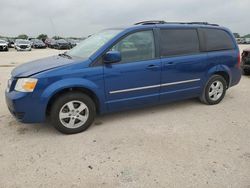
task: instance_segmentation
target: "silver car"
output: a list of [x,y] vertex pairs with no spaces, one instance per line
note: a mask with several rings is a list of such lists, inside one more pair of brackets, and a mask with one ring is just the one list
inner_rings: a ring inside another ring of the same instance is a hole
[[16,39],[14,46],[17,51],[31,51],[31,45],[30,41],[21,39]]
[[8,42],[7,42],[4,40],[0,39],[0,51],[8,51]]

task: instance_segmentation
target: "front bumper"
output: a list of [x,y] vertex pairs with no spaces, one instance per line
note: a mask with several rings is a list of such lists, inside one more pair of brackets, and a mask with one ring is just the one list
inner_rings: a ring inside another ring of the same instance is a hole
[[31,50],[31,46],[23,47],[16,46],[16,49],[19,51],[30,51]]
[[58,45],[58,49],[70,49],[70,46],[68,45]]
[[5,94],[6,103],[7,105],[9,110],[14,117],[19,121],[25,123],[40,123],[45,121],[46,117],[45,109],[44,104],[40,103],[39,98],[35,97],[34,97],[33,93],[27,93],[15,91],[14,90],[9,92],[6,89]]
[[0,47],[0,51],[3,51],[7,49],[8,48],[7,45],[1,45]]
[[44,45],[35,45],[32,47],[37,48],[39,49],[40,48],[46,48],[46,46]]

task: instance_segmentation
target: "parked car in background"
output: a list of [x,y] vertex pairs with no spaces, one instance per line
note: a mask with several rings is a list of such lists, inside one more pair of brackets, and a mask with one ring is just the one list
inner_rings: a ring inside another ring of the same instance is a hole
[[250,75],[250,48],[246,49],[243,50],[241,59],[242,59],[241,67],[242,67],[243,74],[248,75]]
[[246,44],[250,44],[250,38],[245,38],[245,40]]
[[55,48],[56,42],[56,40],[55,39],[47,38],[45,41],[46,46],[50,48]]
[[31,42],[27,40],[21,39],[16,39],[15,44],[14,45],[16,50],[19,51],[31,51]]
[[10,38],[8,40],[8,47],[10,48],[14,48],[14,46],[15,40]]
[[8,42],[2,39],[0,39],[0,51],[8,51]]
[[57,49],[61,50],[62,49],[70,49],[71,48],[71,44],[64,39],[58,39],[60,40],[56,40],[56,43],[54,48]]
[[76,46],[77,42],[77,40],[73,39],[64,39],[70,44],[70,48],[72,48]]
[[32,48],[40,48],[41,49],[42,48],[46,48],[47,47],[43,41],[38,39],[34,39],[33,41],[32,39]]
[[236,38],[237,43],[240,44],[241,44],[241,38]]
[[44,122],[48,118],[59,131],[69,134],[78,133],[87,129],[92,123],[97,113],[104,113],[136,108],[190,98],[199,98],[204,104],[213,105],[222,102],[228,88],[238,84],[241,78],[240,59],[240,51],[233,35],[229,30],[216,24],[200,23],[170,23],[162,21],[147,21],[125,28],[108,29],[91,36],[69,51],[58,55],[21,65],[13,70],[5,93],[7,104],[11,113],[21,122],[32,123]]
[[245,38],[236,38],[237,43],[240,44],[245,44],[246,42]]

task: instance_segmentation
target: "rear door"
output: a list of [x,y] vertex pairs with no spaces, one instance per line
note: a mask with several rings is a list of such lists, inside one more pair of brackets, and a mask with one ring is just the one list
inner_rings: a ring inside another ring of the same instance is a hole
[[199,35],[197,29],[193,28],[176,28],[166,29],[162,28],[160,31],[160,52],[162,63],[161,85],[160,94],[160,101],[168,101],[186,98],[198,96],[201,92],[202,88],[202,82],[204,81],[205,75],[207,68],[207,54],[200,51],[200,44]]
[[159,96],[161,69],[161,60],[156,58],[155,38],[153,30],[147,30],[143,31],[139,31],[130,34],[121,40],[110,49],[121,52],[122,61],[117,63],[104,65],[104,74],[106,98],[106,103],[108,107],[109,111],[114,111],[122,109],[127,109],[159,102]]

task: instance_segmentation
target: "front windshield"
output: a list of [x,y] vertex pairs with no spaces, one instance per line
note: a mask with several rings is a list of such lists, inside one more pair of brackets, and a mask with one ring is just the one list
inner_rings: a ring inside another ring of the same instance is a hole
[[105,44],[121,31],[122,30],[105,30],[101,32],[91,36],[88,38],[79,43],[78,45],[69,51],[68,50],[67,55],[75,57],[86,58],[90,57],[93,53],[94,53],[101,47]]
[[25,44],[30,44],[30,42],[26,40],[19,40],[15,42]]

